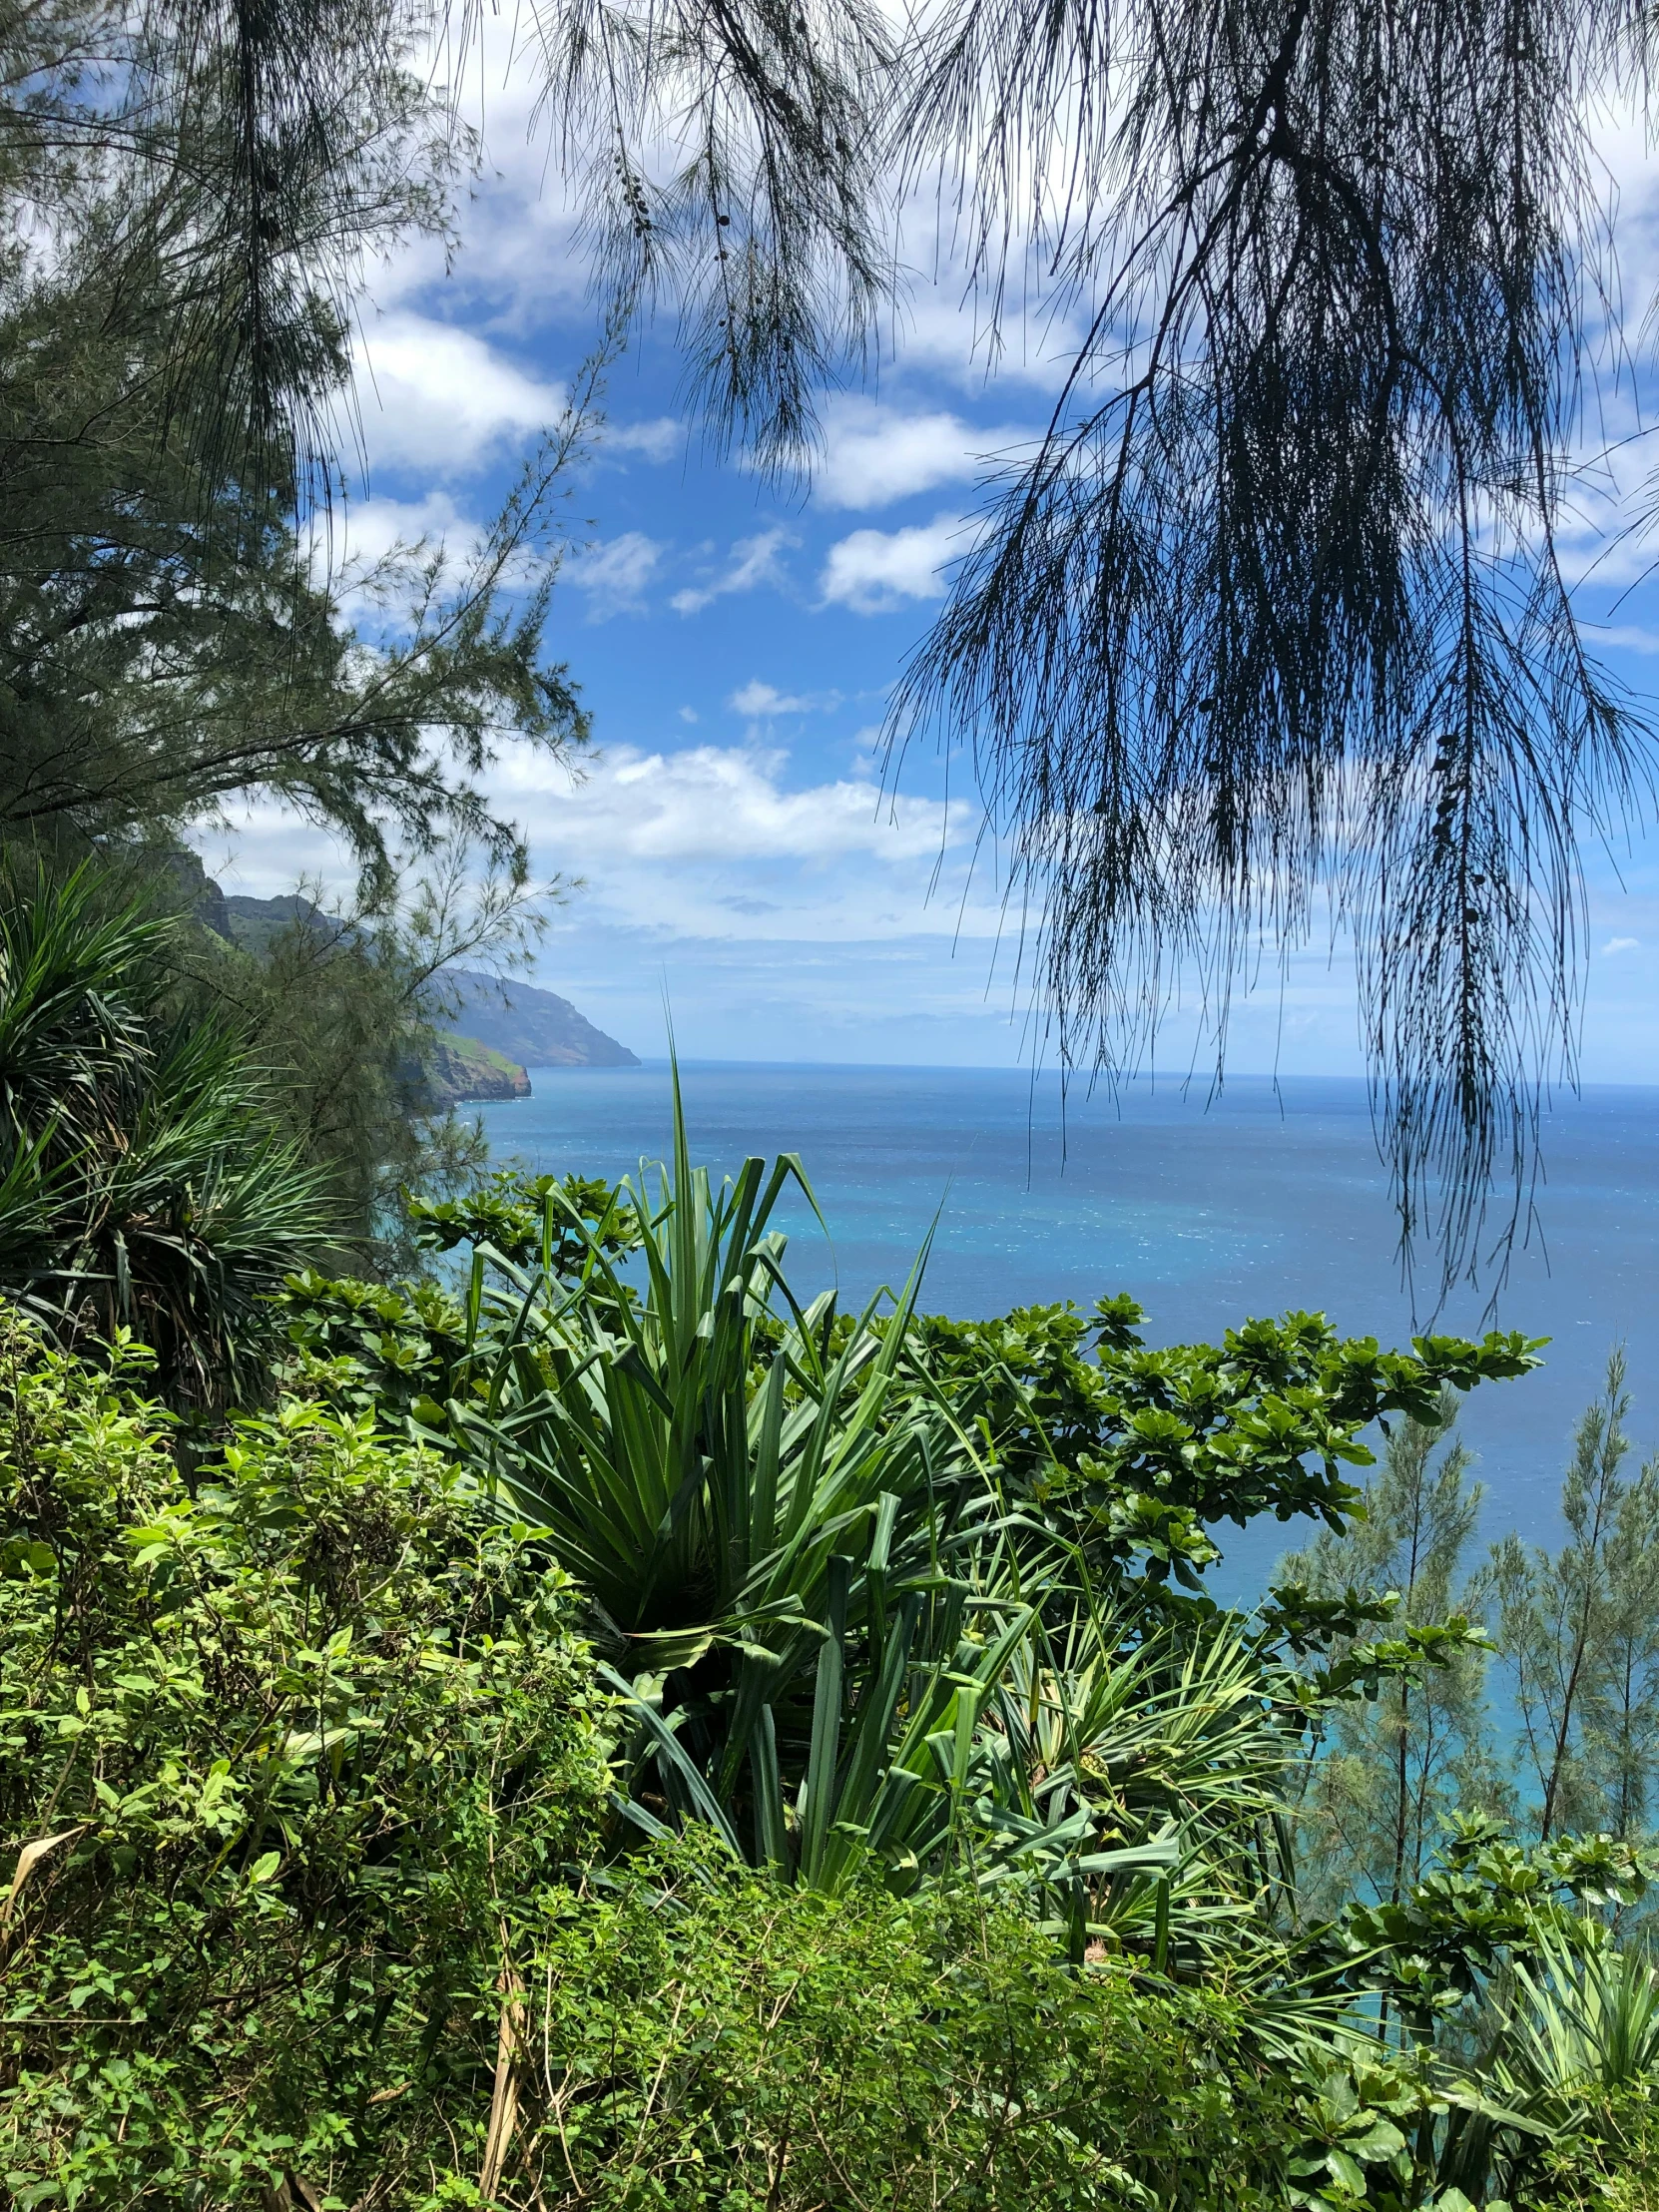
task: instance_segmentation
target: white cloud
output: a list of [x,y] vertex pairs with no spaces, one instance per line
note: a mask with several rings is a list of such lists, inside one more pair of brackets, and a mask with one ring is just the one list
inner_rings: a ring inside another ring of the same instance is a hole
[[[583,928],[619,928],[654,940],[787,940],[819,946],[813,957],[833,962],[837,946],[908,938],[995,938],[1001,922],[990,883],[983,897],[964,903],[979,818],[970,804],[886,795],[866,773],[791,788],[786,752],[707,745],[654,753],[619,745],[589,760],[575,776],[525,744],[509,745],[488,781],[492,800],[529,834],[537,873],[581,876],[585,887],[568,913]],[[341,893],[353,878],[349,856],[330,834],[278,805],[233,806],[198,839],[208,865],[229,888],[270,896],[312,876]]]
[[1592,651],[1617,650],[1634,653],[1645,657],[1659,654],[1659,633],[1641,626],[1624,624],[1608,625],[1586,623],[1584,627],[1587,641]]
[[680,614],[687,615],[701,611],[719,597],[746,592],[767,584],[782,584],[786,573],[781,557],[785,549],[799,543],[797,535],[784,527],[773,527],[752,537],[734,542],[724,571],[716,574],[701,587],[687,588],[675,594],[670,603]]
[[385,558],[396,545],[445,544],[457,536],[471,542],[480,535],[480,525],[463,517],[452,498],[436,489],[419,502],[377,498],[342,503],[317,530],[316,552],[337,568],[347,566],[361,570]]
[[837,690],[795,695],[781,693],[774,686],[752,678],[745,686],[732,695],[728,703],[733,710],[751,720],[816,712],[832,712],[842,704],[842,696]]
[[862,615],[893,610],[906,602],[936,599],[945,595],[942,567],[962,552],[962,522],[946,514],[928,524],[885,533],[872,529],[857,530],[830,547],[820,581],[824,602],[842,604]]
[[607,421],[599,440],[597,450],[601,458],[613,453],[632,453],[654,462],[667,461],[685,441],[686,431],[683,423],[672,417],[662,417],[646,421],[626,424]]
[[827,414],[825,456],[814,488],[828,506],[865,510],[885,506],[943,484],[976,480],[993,457],[1030,442],[1030,433],[1009,427],[978,428],[947,412],[907,414],[868,399],[845,397],[833,401]]
[[[539,869],[580,873],[588,884],[582,907],[597,921],[697,937],[818,938],[828,943],[878,939],[889,933],[994,935],[997,917],[960,905],[978,818],[969,805],[886,795],[866,773],[792,789],[785,752],[704,744],[669,753],[611,746],[573,787],[527,749],[514,749],[491,784],[505,811],[524,825]],[[929,897],[940,858],[949,859],[948,879]]]
[[[373,634],[394,617],[402,594],[384,589],[396,570],[376,572],[400,548],[425,558],[442,551],[454,572],[478,554],[486,535],[483,523],[465,513],[447,493],[434,489],[418,502],[379,497],[340,503],[313,525],[309,546],[312,567],[319,580],[325,575],[344,615]],[[545,575],[545,565],[533,549],[522,548],[510,567],[507,581],[526,585]]]
[[467,474],[485,464],[502,443],[530,436],[558,418],[565,403],[561,388],[526,375],[472,331],[401,309],[367,326],[356,346],[356,395],[369,465],[408,469],[445,477]]
[[602,621],[621,613],[637,610],[643,603],[643,592],[659,568],[664,547],[642,532],[630,531],[582,550],[570,559],[564,573],[568,580],[589,597],[589,620]]
[[697,712],[689,706],[681,706],[678,710],[678,718],[683,722],[689,725],[696,725],[701,719]]
[[199,827],[191,835],[207,870],[228,892],[263,897],[284,895],[303,883],[319,887],[323,899],[349,900],[357,874],[341,842],[296,813],[272,801],[228,805],[213,823]]
[[788,756],[704,745],[667,755],[616,747],[564,805],[585,820],[583,843],[592,826],[602,821],[607,845],[626,854],[654,859],[775,859],[828,860],[859,852],[889,860],[911,860],[937,851],[943,819],[940,805],[918,799],[892,804],[868,781],[843,781],[791,792],[781,782]]
[[1640,939],[1628,936],[1614,936],[1600,948],[1603,955],[1612,955],[1628,950],[1640,948]]

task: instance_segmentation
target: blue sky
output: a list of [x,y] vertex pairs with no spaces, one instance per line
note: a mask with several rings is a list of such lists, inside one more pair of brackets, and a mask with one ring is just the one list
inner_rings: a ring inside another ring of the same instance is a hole
[[[1009,1066],[1034,1042],[1017,916],[1004,913],[996,852],[983,848],[964,765],[917,754],[885,792],[874,741],[891,685],[943,595],[942,571],[973,513],[982,465],[1040,428],[1057,381],[1056,352],[1014,342],[990,373],[969,306],[949,287],[918,283],[876,384],[828,402],[825,459],[808,493],[783,493],[705,450],[685,422],[670,328],[648,329],[609,379],[607,433],[574,487],[574,514],[590,522],[558,585],[552,636],[593,715],[597,752],[579,785],[545,763],[507,758],[494,788],[529,832],[537,871],[586,878],[552,918],[536,975],[644,1054],[663,1049],[665,994],[682,1050],[693,1057]],[[461,215],[461,249],[450,266],[430,247],[372,274],[359,350],[358,409],[367,472],[347,513],[351,542],[367,550],[419,534],[460,543],[488,516],[594,337],[581,264],[522,91],[499,89],[492,71],[483,118],[488,164]],[[1591,1081],[1659,1081],[1659,843],[1590,858],[1591,928],[1583,1068]],[[1234,1019],[1229,1063],[1239,1071],[1360,1072],[1355,1001],[1346,956],[1320,946],[1269,977]],[[263,893],[289,888],[301,873],[343,879],[342,857],[302,825],[262,810],[203,837],[205,856],[232,886]],[[1645,555],[1629,549],[1582,588],[1610,667],[1643,696],[1659,689],[1659,588],[1639,580]],[[1649,163],[1638,137],[1609,133],[1631,297],[1649,297]],[[1183,1068],[1191,1044],[1177,1011],[1163,1064]],[[1576,552],[1587,567],[1603,518],[1589,514]],[[1642,445],[1629,461],[1644,474],[1657,457]]]

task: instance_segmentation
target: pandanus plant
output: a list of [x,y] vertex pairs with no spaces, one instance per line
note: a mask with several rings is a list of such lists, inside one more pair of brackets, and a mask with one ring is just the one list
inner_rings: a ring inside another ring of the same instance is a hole
[[270,1088],[234,1029],[220,1022],[170,1019],[163,1006],[179,925],[120,892],[89,864],[60,880],[0,873],[0,1288],[68,1346],[89,1345],[127,1327],[157,1352],[161,1389],[177,1403],[214,1405],[253,1374],[273,1329],[266,1301],[291,1269],[337,1226],[326,1179],[277,1133]]
[[[631,1255],[618,1256],[605,1219],[585,1219],[556,1187],[546,1192],[546,1248],[577,1238],[586,1256],[574,1280],[549,1266],[527,1268],[483,1247],[474,1256],[468,1311],[484,1357],[463,1368],[444,1422],[547,1539],[589,1595],[606,1661],[636,1703],[663,1810],[673,1816],[742,1805],[755,1851],[774,1859],[784,1852],[783,1776],[827,1740],[821,1655],[856,1639],[882,1683],[881,1657],[914,1646],[924,1615],[936,1643],[967,1606],[949,1595],[950,1564],[994,1514],[995,1496],[977,1474],[969,1442],[903,1367],[921,1261],[900,1293],[842,1318],[832,1292],[802,1306],[789,1287],[776,1211],[792,1182],[814,1203],[798,1159],[750,1160],[723,1186],[692,1165],[677,1085],[673,1168],[618,1193],[637,1223]],[[803,1814],[791,1856],[823,1857],[827,1827]]]
[[1496,2059],[1521,2087],[1565,2095],[1592,2090],[1625,2091],[1653,2078],[1659,2067],[1659,1972],[1641,1939],[1622,1949],[1613,1945],[1600,1922],[1586,1922],[1573,1944],[1557,1936],[1540,1943],[1537,1961],[1513,1966],[1513,1986],[1496,2041]]
[[[467,1301],[476,1356],[459,1368],[443,1424],[587,1589],[610,1679],[634,1724],[621,1802],[630,1822],[647,1832],[700,1820],[738,1854],[834,1891],[873,1855],[900,1888],[953,1859],[985,1883],[1028,1878],[1087,1903],[1132,1874],[1168,1874],[1178,1859],[1178,1814],[1100,1848],[1101,1811],[1081,1796],[1033,1809],[1033,1777],[1009,1768],[1010,1733],[997,1701],[1025,1678],[1061,1568],[1048,1535],[1009,1511],[946,1394],[933,1386],[910,1324],[926,1248],[901,1291],[842,1317],[831,1293],[803,1305],[790,1288],[776,1211],[791,1185],[815,1203],[798,1159],[750,1160],[723,1186],[692,1165],[677,1084],[672,1170],[622,1186],[615,1204],[633,1223],[630,1240],[547,1186],[541,1266],[479,1247]],[[575,1276],[552,1261],[575,1238],[586,1255]],[[1073,1911],[1079,1944],[1097,1929]]]
[[[1093,1839],[1083,1856],[1056,1866],[1051,1881],[1074,1927],[1086,1924],[1096,1939],[1147,1949],[1161,1966],[1172,1954],[1239,1949],[1249,1927],[1279,1904],[1293,1879],[1280,1808],[1291,1746],[1265,1699],[1261,1660],[1243,1623],[1223,1616],[1181,1635],[1142,1616],[1117,1593],[1103,1599],[1074,1556],[1011,1659],[984,1714],[986,1758],[995,1778],[988,1817],[1005,1831],[1055,1839],[1068,1832]],[[1113,1863],[1089,1878],[1105,1841],[1150,1855],[1131,1881]],[[1150,1853],[1158,1844],[1172,1847],[1162,1865]]]

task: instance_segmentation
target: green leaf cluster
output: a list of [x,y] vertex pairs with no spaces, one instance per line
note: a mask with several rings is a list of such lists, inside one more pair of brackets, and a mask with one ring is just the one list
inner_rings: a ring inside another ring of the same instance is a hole
[[166,1416],[130,1393],[144,1371],[136,1353],[115,1388],[6,1319],[0,1350],[0,1455],[5,1535],[0,1594],[0,1824],[27,1849],[0,1922],[0,2170],[13,2203],[115,2205],[198,2192],[228,2202],[294,2172],[329,2172],[347,2203],[371,2186],[406,2203],[486,2132],[504,1955],[566,1866],[590,1853],[605,1790],[592,1675],[570,1630],[568,1581],[522,1532],[503,1525],[456,1469],[309,1402],[235,1421],[221,1457],[187,1486],[174,1465]]
[[1149,1576],[1193,1587],[1218,1554],[1210,1530],[1216,1523],[1312,1517],[1343,1529],[1362,1496],[1345,1471],[1374,1462],[1362,1431],[1393,1414],[1429,1420],[1442,1389],[1519,1377],[1536,1365],[1542,1342],[1495,1331],[1478,1343],[1444,1336],[1420,1336],[1408,1352],[1383,1352],[1375,1339],[1342,1339],[1324,1316],[1296,1313],[1227,1330],[1221,1344],[1146,1349],[1137,1332],[1144,1315],[1131,1299],[1102,1300],[1087,1318],[1070,1304],[1024,1309],[986,1323],[928,1317],[916,1327],[927,1369],[978,1432],[1001,1482],[1097,1559],[1142,1560]]

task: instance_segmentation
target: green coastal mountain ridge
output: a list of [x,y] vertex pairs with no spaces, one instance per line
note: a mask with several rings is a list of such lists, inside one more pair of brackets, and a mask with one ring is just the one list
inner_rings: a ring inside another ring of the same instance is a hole
[[[451,1000],[424,1073],[425,1088],[437,1107],[529,1097],[531,1067],[638,1066],[638,1055],[592,1023],[567,998],[517,978],[506,979],[478,970],[451,968],[443,976]],[[273,938],[298,920],[336,927],[344,925],[298,893],[266,898],[227,893],[209,879],[197,908],[199,918],[227,940],[255,953],[265,952]]]
[[499,1067],[512,1071],[517,1086],[510,1091],[460,1091],[456,1102],[473,1098],[530,1095],[529,1067],[578,1066],[638,1066],[638,1055],[593,1024],[565,997],[517,979],[505,980],[480,971],[455,969],[446,978],[458,994],[457,1029],[440,1037],[440,1049],[476,1047],[474,1080],[486,1080]]

